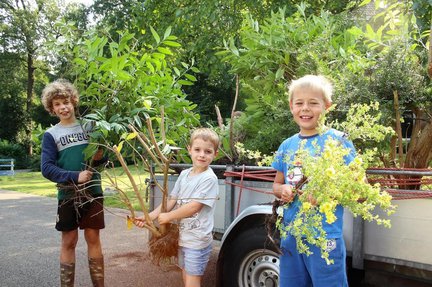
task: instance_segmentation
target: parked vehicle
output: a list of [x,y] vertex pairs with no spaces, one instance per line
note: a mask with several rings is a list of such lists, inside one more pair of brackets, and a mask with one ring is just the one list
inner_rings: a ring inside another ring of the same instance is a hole
[[[217,278],[219,287],[238,287],[278,286],[279,272],[278,237],[274,236],[274,243],[267,235],[266,220],[272,212],[272,182],[256,176],[253,180],[241,176],[245,171],[270,170],[271,168],[219,166],[211,166],[216,170],[223,170],[227,176],[223,179],[219,179],[219,199],[216,205],[214,235],[221,243],[217,266]],[[353,217],[349,211],[344,212],[344,237],[346,244],[351,282],[368,281],[372,286],[384,280],[392,280],[389,286],[430,286],[432,282],[432,190],[399,190],[405,192],[411,200],[399,200],[395,202],[398,206],[396,213],[391,216],[392,225],[390,229]],[[379,175],[405,173],[402,171],[392,171],[375,169],[367,172]],[[432,170],[421,172],[407,172],[412,175],[432,176]],[[172,188],[177,178],[175,174],[169,178],[169,187]],[[152,197],[151,207],[158,205],[157,198]],[[178,168],[186,168],[188,165],[174,165]],[[265,179],[270,179],[266,174]]]

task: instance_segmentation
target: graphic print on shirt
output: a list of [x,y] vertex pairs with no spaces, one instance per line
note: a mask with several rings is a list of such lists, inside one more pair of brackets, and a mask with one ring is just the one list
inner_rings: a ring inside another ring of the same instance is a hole
[[71,126],[65,127],[59,124],[56,125],[47,130],[47,133],[51,134],[54,141],[57,147],[57,151],[60,152],[69,148],[89,143],[89,135],[91,131],[92,125],[86,123],[82,125],[79,122]]
[[200,220],[198,218],[197,220],[198,214],[199,213],[195,213],[194,215],[190,217],[191,219],[191,221],[187,224],[190,226],[188,226],[190,230],[199,228],[201,224]]
[[[179,230],[191,230],[199,228],[201,225],[201,223],[199,219],[197,219],[198,215],[198,212],[180,221],[178,227],[179,225]],[[183,205],[191,201],[179,200],[177,202],[178,208],[179,208]]]
[[59,144],[62,146],[67,146],[68,144],[77,143],[87,143],[89,138],[88,133],[89,132],[82,132],[78,133],[74,133],[65,135],[60,137],[59,140]]
[[302,167],[300,162],[297,162],[293,163],[292,167],[287,170],[287,173],[285,177],[286,183],[291,185],[294,186],[301,180],[303,176],[302,171]]

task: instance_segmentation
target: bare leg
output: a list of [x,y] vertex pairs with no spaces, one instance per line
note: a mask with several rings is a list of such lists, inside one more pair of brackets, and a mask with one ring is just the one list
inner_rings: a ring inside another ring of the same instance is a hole
[[200,287],[201,285],[201,280],[202,276],[191,275],[187,274],[184,270],[182,271],[183,279],[185,287]]
[[75,266],[75,249],[77,244],[78,238],[78,229],[70,231],[63,231],[62,234],[61,250],[60,255],[60,279],[62,287],[69,287],[74,286]]
[[93,229],[87,228],[84,230],[85,238],[87,243],[88,251],[88,255],[89,269],[93,286],[102,287],[104,286],[104,264],[102,251],[99,233],[99,229]]

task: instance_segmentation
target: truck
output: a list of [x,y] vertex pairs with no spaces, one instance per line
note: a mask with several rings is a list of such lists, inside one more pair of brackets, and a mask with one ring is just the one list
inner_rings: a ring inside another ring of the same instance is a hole
[[[216,203],[214,233],[214,239],[220,241],[217,265],[217,285],[225,287],[242,287],[279,286],[279,271],[278,234],[272,229],[268,230],[266,223],[272,213],[272,203],[274,199],[272,192],[272,169],[267,167],[247,166],[212,165],[213,170],[222,175],[219,181],[219,198]],[[432,190],[392,190],[397,208],[396,213],[390,216],[392,225],[390,229],[354,217],[347,209],[344,213],[344,238],[347,250],[348,275],[350,286],[432,286]],[[418,171],[371,169],[367,173],[378,175],[407,175],[419,177],[432,177],[432,170]],[[178,175],[171,175],[168,180],[169,189],[173,188]],[[159,204],[157,197],[150,196],[150,209]],[[191,165],[173,164],[174,168],[181,169]],[[268,236],[269,232],[274,236]]]

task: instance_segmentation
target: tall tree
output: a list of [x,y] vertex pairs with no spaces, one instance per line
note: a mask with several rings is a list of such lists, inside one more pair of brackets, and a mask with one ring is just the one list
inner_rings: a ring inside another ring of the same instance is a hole
[[67,13],[65,9],[60,9],[56,0],[4,0],[0,2],[0,18],[2,25],[0,26],[1,50],[2,55],[15,55],[22,65],[26,68],[25,90],[26,98],[25,102],[24,125],[25,133],[26,137],[24,141],[30,156],[32,152],[31,135],[32,131],[32,118],[31,118],[34,102],[35,73],[37,69],[43,69],[47,72],[45,63],[50,59],[50,54],[46,44],[49,39],[59,36],[55,23],[62,14]]
[[19,131],[23,128],[24,118],[24,111],[23,109],[25,102],[22,79],[26,75],[24,70],[19,64],[18,56],[14,54],[0,53],[0,112],[1,116],[0,133],[0,139],[5,139],[12,142],[16,142]]
[[33,100],[34,72],[36,68],[34,64],[37,54],[38,47],[41,43],[43,36],[40,17],[41,11],[45,3],[42,1],[37,2],[4,0],[0,4],[0,14],[2,18],[2,25],[0,29],[0,35],[4,40],[2,49],[4,53],[16,54],[20,60],[24,63],[27,71],[26,99],[25,120],[26,144],[28,148],[28,153],[32,155],[32,148],[30,143],[32,126],[30,117],[31,113]]
[[[185,88],[189,100],[198,104],[198,109],[202,115],[202,121],[216,120],[214,105],[217,104],[225,117],[230,115],[235,89],[235,76],[229,73],[229,66],[224,63],[215,55],[217,48],[223,46],[223,40],[232,37],[236,37],[241,29],[246,14],[250,14],[259,21],[269,16],[280,7],[287,6],[286,13],[290,15],[296,11],[296,4],[303,2],[299,0],[272,0],[268,1],[248,0],[227,1],[223,0],[198,0],[166,1],[154,0],[142,1],[96,0],[93,5],[94,13],[102,17],[101,25],[111,27],[113,31],[121,30],[126,27],[135,26],[143,30],[148,24],[159,30],[164,30],[169,26],[173,27],[173,34],[177,36],[183,48],[183,60],[194,58],[201,73],[197,78],[197,83],[192,87]],[[344,1],[311,1],[306,12],[310,14],[319,14],[320,10],[324,8],[338,14],[347,7],[355,6],[362,1],[342,0]]]
[[[375,1],[377,5],[385,8],[376,15],[375,20],[381,24],[375,29],[368,25],[360,35],[366,45],[366,49],[357,60],[363,66],[352,75],[357,78],[366,71],[366,75],[352,94],[356,99],[367,98],[380,101],[387,117],[399,137],[394,138],[392,142],[388,164],[409,168],[425,168],[430,165],[432,158],[432,112],[432,83],[427,72],[429,54],[427,44],[430,34],[429,28],[432,20],[424,18],[432,10],[432,5],[422,1],[426,10],[418,11],[416,8],[420,1],[404,1],[388,0],[386,1]],[[404,113],[412,115],[412,135],[403,135],[401,127],[401,115]],[[402,137],[410,137],[410,141],[406,148]],[[364,88],[368,89],[367,93],[361,94]]]

